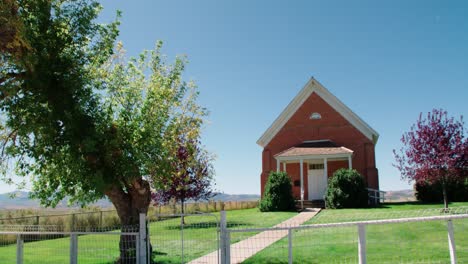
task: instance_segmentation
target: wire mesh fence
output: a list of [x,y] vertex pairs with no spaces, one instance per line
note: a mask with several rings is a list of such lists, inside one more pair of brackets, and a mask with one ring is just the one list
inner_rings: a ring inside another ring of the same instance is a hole
[[[325,214],[320,214],[300,226],[294,224],[277,228],[263,229],[227,229],[228,234],[245,233],[246,241],[242,247],[231,243],[229,250],[229,263],[366,263],[361,261],[358,253],[364,252],[362,256],[369,263],[468,263],[468,215],[465,207],[448,210],[435,209],[398,212],[392,212],[392,217],[385,213],[379,214],[356,213],[347,215],[340,215],[338,210],[327,210]],[[452,228],[453,256],[451,256],[451,245],[449,239]],[[249,238],[247,234],[259,230],[261,233]],[[363,234],[359,229],[361,224]]]
[[239,210],[246,209],[250,209],[258,207],[258,201],[208,201],[206,202],[190,202],[184,204],[184,210],[182,210],[182,206],[178,203],[174,203],[172,202],[168,204],[154,206],[151,210],[149,214],[150,216],[155,215],[167,215],[182,214],[182,212],[186,214],[205,213],[211,213],[223,211]]
[[[114,233],[123,232],[130,233],[139,231],[121,227],[115,210],[108,210],[102,211],[97,210],[90,212],[75,212],[67,214],[54,214],[23,216],[24,211],[6,214],[12,216],[19,215],[19,217],[12,217],[5,219],[0,219],[0,263],[15,263],[16,250],[18,246],[18,235],[21,235],[24,263],[67,263],[71,254],[70,250],[72,234],[77,234],[76,253],[80,263],[113,263],[119,256],[119,245],[120,237]],[[213,256],[205,257],[205,260],[218,261],[218,221],[216,217],[210,214],[187,216],[183,225],[180,225],[181,216],[167,215],[156,215],[155,212],[179,212],[182,208],[178,205],[159,207],[152,207],[148,215],[148,231],[151,230],[153,249],[152,258],[163,262],[177,260],[178,263],[192,261],[209,253],[216,252]],[[205,203],[191,203],[184,208],[191,212],[196,209],[209,212],[220,210],[229,210],[253,208],[257,206],[257,201],[229,202],[217,202],[212,201]],[[30,253],[30,249],[36,249],[35,253]],[[181,234],[186,235],[181,241]],[[61,252],[55,254],[54,249]],[[35,258],[41,255],[45,258]]]
[[[69,232],[86,227],[90,229],[105,228],[112,228],[119,225],[120,221],[115,210],[95,210],[97,211],[85,212],[75,212],[63,214],[53,214],[35,215],[4,218],[0,218],[0,225],[13,225],[46,226],[54,226],[63,231]],[[23,211],[10,214],[8,216],[15,216],[15,214],[23,215]]]
[[80,230],[79,228],[73,232],[64,232],[60,226],[42,226],[0,225],[0,263],[90,263],[114,263],[121,255],[119,248],[125,248],[128,252],[120,263],[137,263],[137,254],[136,249],[138,248],[139,228],[134,226],[121,228],[116,230],[106,229],[100,229],[92,230],[88,227]]
[[289,229],[274,231],[264,231],[250,239],[251,242],[243,247],[237,245],[231,246],[230,263],[288,263],[289,259],[294,263],[358,263],[357,251],[358,252],[356,228],[346,227],[338,229],[307,229],[301,230]]
[[[74,231],[75,227],[103,228],[118,226],[120,222],[116,210],[103,210],[100,207],[94,208],[66,211],[60,213],[49,211],[43,212],[43,210],[19,209],[21,210],[0,210],[0,225],[53,225],[62,227],[63,231]],[[189,202],[184,205],[184,212],[189,214],[199,212],[209,213],[214,212],[256,208],[258,205],[258,201],[216,201],[213,200],[204,202]],[[149,208],[148,216],[152,217],[156,215],[181,214],[182,210],[181,205],[174,202],[168,204],[153,206]]]
[[398,223],[367,227],[367,258],[370,263],[450,263],[450,258],[447,235],[447,221],[432,221],[430,222]]
[[[152,248],[152,258],[155,263],[358,263],[364,255],[368,263],[451,263],[455,255],[459,263],[468,263],[468,207],[454,207],[449,210],[442,209],[408,210],[365,209],[347,210],[324,210],[312,217],[317,212],[280,212],[264,213],[254,209],[224,212],[224,220],[216,213],[162,215],[150,214],[147,227]],[[128,259],[120,263],[136,263],[138,254],[136,250],[141,242],[141,228],[113,226],[92,228],[88,224],[75,226],[73,232],[65,231],[61,225],[0,225],[0,263],[16,263],[19,247],[25,263],[113,263],[119,258],[120,252],[119,247],[135,248],[126,252]],[[453,230],[453,254],[449,250],[451,246],[448,239],[449,229]],[[77,262],[71,262],[74,255]],[[121,234],[126,236],[122,241]]]
[[[149,231],[152,247],[153,245],[153,260],[157,263],[218,263],[218,258],[219,254],[218,247],[218,228],[220,213],[214,212],[212,213],[190,213],[185,215],[183,226],[181,223],[181,214],[157,215],[149,215]],[[228,216],[228,221],[227,225],[231,228],[270,227],[275,225],[296,215],[296,212],[273,212],[267,213],[258,211],[258,209],[250,208],[252,209],[225,211]],[[246,237],[256,234],[252,232],[250,233],[237,236],[233,234],[232,242],[238,242]]]
[[[291,254],[291,263],[360,263],[358,254],[359,250],[358,230],[357,226],[345,226],[315,229],[290,229],[290,231],[264,231],[262,236],[256,235],[258,239],[246,238],[250,242],[242,247],[231,245],[230,263],[288,263]],[[408,223],[397,223],[366,226],[366,257],[367,263],[451,263],[447,235],[447,221],[439,221]],[[459,263],[468,263],[466,228],[468,221],[464,220],[453,220],[457,259]],[[244,255],[252,257],[242,261]],[[274,242],[268,246],[269,241]],[[281,239],[277,240],[280,235]]]
[[[182,214],[160,215],[150,218],[149,225],[149,233],[150,239],[153,249],[153,260],[157,263],[187,263],[191,261],[194,263],[217,263],[219,256],[218,252],[219,244],[219,222],[218,218],[215,214],[203,213],[197,213],[195,214]],[[201,257],[204,259],[195,260]]]

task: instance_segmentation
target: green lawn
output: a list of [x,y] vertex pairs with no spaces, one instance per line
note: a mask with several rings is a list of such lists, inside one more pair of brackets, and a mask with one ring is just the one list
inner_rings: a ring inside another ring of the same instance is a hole
[[[211,216],[193,216],[185,218],[184,235],[185,247],[183,260],[187,261],[204,255],[217,249],[216,219]],[[181,263],[181,245],[180,218],[174,218],[150,223],[150,234],[155,253],[152,257],[159,263]],[[118,257],[118,249],[119,235],[97,235],[80,236],[78,240],[79,254],[78,259],[79,263],[110,263]],[[24,243],[24,263],[44,263],[57,264],[68,263],[70,238],[58,238],[49,240]],[[293,212],[269,213],[262,213],[255,209],[227,211],[228,226],[233,227],[269,227],[281,222],[297,214]],[[0,263],[15,263],[16,257],[16,245],[0,246]],[[242,237],[233,235],[232,243],[239,241]],[[215,213],[219,217],[219,213]]]
[[[368,263],[449,263],[449,258],[447,234],[447,223],[442,221],[432,222],[407,223],[367,226],[367,257]],[[357,227],[343,227],[341,228],[332,228],[295,231],[293,235],[293,263],[357,263]],[[389,204],[383,208],[365,209],[324,210],[305,224],[325,223],[377,219],[410,217],[436,215],[444,214],[438,209],[441,205],[423,205],[415,203],[407,203],[405,204]],[[249,259],[243,263],[287,263],[288,257],[288,239],[282,239]],[[458,263],[468,263],[468,219],[454,220],[455,237],[457,250]],[[468,203],[452,203],[450,207],[467,207]]]

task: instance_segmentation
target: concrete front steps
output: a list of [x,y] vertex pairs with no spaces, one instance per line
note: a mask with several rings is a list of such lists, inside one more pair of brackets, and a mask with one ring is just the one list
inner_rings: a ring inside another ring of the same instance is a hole
[[[303,208],[325,208],[325,201],[323,200],[304,200],[303,203]],[[296,208],[300,210],[302,209],[301,206],[301,202],[300,200],[296,200]]]

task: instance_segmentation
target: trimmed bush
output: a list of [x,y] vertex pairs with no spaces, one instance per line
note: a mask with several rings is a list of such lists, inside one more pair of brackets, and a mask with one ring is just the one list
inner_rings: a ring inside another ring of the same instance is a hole
[[[415,183],[414,187],[416,199],[419,201],[429,203],[438,203],[443,201],[442,187],[440,182],[432,183],[423,181]],[[453,180],[447,183],[447,193],[449,202],[461,202],[468,201],[468,178],[466,179]]]
[[264,195],[260,202],[259,207],[260,211],[264,212],[273,211],[290,211],[295,209],[295,204],[294,199],[292,193],[292,185],[290,177],[284,172],[271,172],[265,187]]
[[335,172],[333,176],[328,183],[328,187],[325,199],[327,209],[328,208],[362,208],[368,206],[368,193],[363,178],[356,170],[344,169],[340,169]]

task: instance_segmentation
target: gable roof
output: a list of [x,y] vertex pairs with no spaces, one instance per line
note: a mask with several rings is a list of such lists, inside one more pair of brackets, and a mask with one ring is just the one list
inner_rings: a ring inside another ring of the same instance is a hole
[[314,92],[319,96],[335,110],[340,114],[357,129],[370,140],[376,144],[379,136],[379,134],[365,122],[321,84],[317,80],[312,77],[295,97],[257,141],[257,144],[264,147],[268,144],[294,114]]

